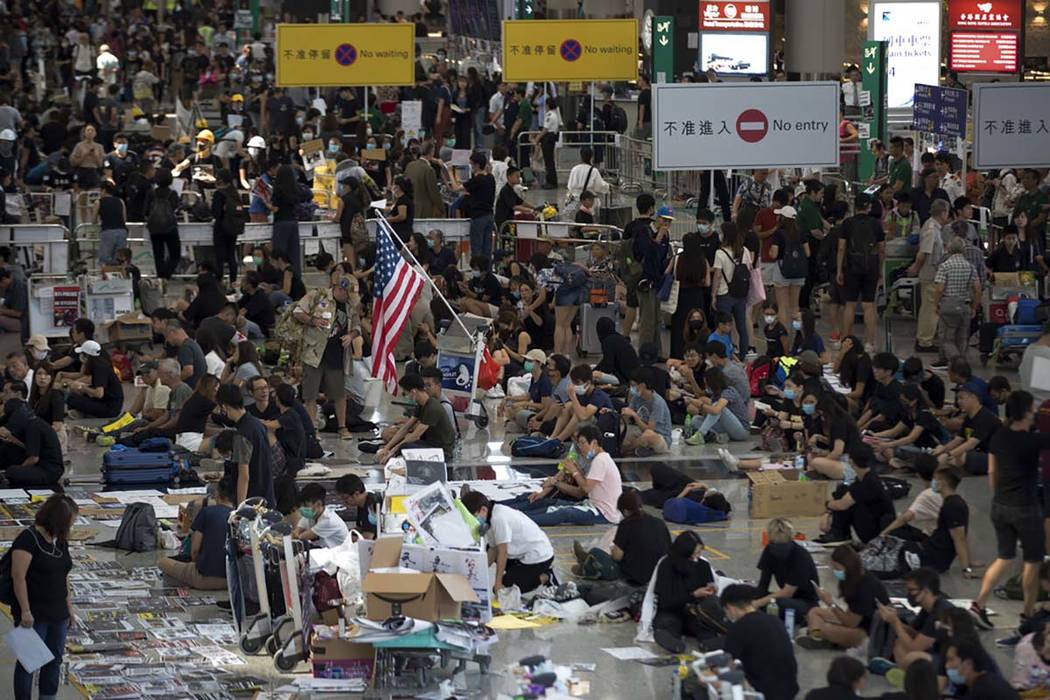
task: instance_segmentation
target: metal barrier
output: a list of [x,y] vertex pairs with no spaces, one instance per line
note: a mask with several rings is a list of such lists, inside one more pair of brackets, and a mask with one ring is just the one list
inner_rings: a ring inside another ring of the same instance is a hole
[[[533,221],[507,220],[493,235],[493,250],[503,250],[516,249],[519,242],[534,243],[538,241],[546,241],[556,247],[571,246],[589,246],[595,243],[601,243],[608,246],[610,251],[623,240],[623,230],[616,226],[600,224],[582,224],[560,221]],[[573,236],[582,227],[599,230],[594,238]],[[574,247],[570,260],[575,260],[577,251]]]
[[[438,230],[442,232],[446,242],[470,242],[470,219],[465,218],[443,219],[424,219],[416,218],[413,223],[413,230],[425,234],[432,230]],[[367,219],[366,224],[371,239],[375,241],[378,219]]]
[[[560,131],[557,135],[558,139],[555,145],[554,153],[556,162],[555,168],[558,175],[567,175],[575,165],[580,162],[578,155],[579,149],[586,147],[592,148],[594,166],[601,166],[602,172],[614,175],[618,169],[619,156],[613,147],[623,137],[615,131]],[[518,134],[515,150],[511,155],[520,167],[532,166],[531,154],[533,149],[542,156],[542,150],[539,143],[533,144],[532,139],[540,135],[542,131],[523,131]],[[530,155],[526,158],[521,157],[523,150]],[[567,162],[566,154],[572,156],[571,162]],[[534,172],[535,177],[540,178],[540,173]]]
[[36,275],[45,274],[65,274],[68,270],[68,228],[59,224],[15,224],[0,226],[0,243],[14,249],[16,259],[25,269],[28,274]]

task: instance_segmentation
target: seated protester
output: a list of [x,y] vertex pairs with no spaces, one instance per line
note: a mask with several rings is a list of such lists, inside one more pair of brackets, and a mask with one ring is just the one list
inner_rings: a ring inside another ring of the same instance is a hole
[[4,370],[2,374],[0,384],[7,386],[15,383],[19,383],[25,386],[27,392],[31,390],[33,373],[30,367],[25,353],[21,351],[15,351],[7,354]]
[[878,612],[878,605],[889,605],[889,596],[884,584],[873,574],[864,570],[860,556],[851,545],[841,545],[833,550],[830,559],[830,566],[835,579],[839,582],[838,595],[846,604],[844,608],[838,605],[834,596],[822,587],[816,588],[817,595],[826,607],[813,607],[808,615],[808,635],[796,640],[799,646],[808,649],[834,647],[850,649],[866,643],[873,618]]
[[438,399],[434,398],[426,391],[422,377],[416,375],[408,375],[400,379],[399,386],[416,404],[417,408],[413,417],[399,427],[377,454],[378,461],[385,464],[388,459],[399,454],[403,448],[439,448],[443,450],[447,459],[452,456],[455,442],[455,432],[448,415]]
[[545,408],[541,408],[529,420],[525,430],[529,432],[539,432],[545,435],[553,435],[556,425],[570,399],[569,394],[575,389],[569,376],[571,369],[571,361],[563,355],[553,354],[548,357],[545,366],[545,372],[552,386],[551,394],[552,400]]
[[354,508],[356,513],[353,529],[360,533],[365,539],[375,539],[377,532],[377,525],[378,521],[377,508],[382,502],[381,496],[367,490],[359,475],[347,474],[338,478],[335,483],[336,494],[345,507]]
[[671,385],[670,373],[660,364],[659,349],[656,343],[643,343],[638,351],[639,361],[639,366],[649,370],[652,375],[653,384],[652,389],[667,402],[669,399],[669,392]]
[[569,399],[563,408],[551,436],[564,442],[572,438],[578,428],[592,424],[600,410],[613,410],[614,406],[608,394],[593,385],[593,371],[589,365],[583,364],[575,366],[571,371],[569,377],[573,385],[572,390],[568,392]]
[[269,380],[261,376],[254,376],[246,382],[246,386],[251,396],[251,403],[245,398],[245,406],[249,413],[261,421],[269,431],[274,432],[278,429],[277,419],[280,415],[280,411],[272,399],[272,393]]
[[871,659],[872,667],[884,672],[895,665],[903,670],[916,660],[929,660],[943,655],[943,642],[947,639],[939,624],[940,618],[944,611],[954,607],[946,595],[941,592],[940,579],[936,571],[928,568],[918,568],[906,574],[904,578],[909,604],[921,608],[911,626],[902,621],[895,608],[885,604],[879,606],[879,615],[894,633],[895,639],[893,646],[892,659]]
[[208,419],[216,408],[215,398],[220,383],[218,379],[212,375],[207,375],[201,379],[193,393],[185,402],[178,414],[175,426],[175,445],[194,452],[199,451],[203,441]]
[[941,445],[945,429],[933,413],[920,386],[916,384],[904,384],[900,392],[900,410],[897,424],[889,429],[873,433],[872,436],[878,440],[874,446],[881,455],[883,460],[898,468],[905,467],[913,463],[916,458],[929,450]]
[[325,505],[326,491],[323,486],[317,483],[308,483],[300,490],[298,498],[298,522],[292,533],[294,538],[311,543],[320,548],[331,548],[340,546],[346,541],[349,535],[346,523],[332,510]]
[[961,478],[955,470],[943,468],[936,471],[931,485],[943,499],[934,530],[921,545],[919,552],[919,562],[924,567],[929,567],[941,573],[947,572],[956,556],[959,558],[964,578],[975,578],[974,568],[979,566],[971,557],[968,539],[969,507],[964,499],[956,492]]
[[[524,363],[524,356],[532,346],[532,339],[526,330],[522,326],[517,313],[505,307],[498,312],[495,325],[496,337],[498,341],[499,355],[505,356],[504,371],[504,377],[513,376],[520,374]],[[499,358],[494,352],[494,356],[499,362]]]
[[470,313],[487,318],[496,318],[503,298],[503,289],[499,280],[491,270],[491,262],[489,258],[481,255],[475,255],[470,259],[471,271],[471,278],[468,282],[461,280],[458,284],[461,294],[460,307],[463,312]]
[[149,360],[140,364],[135,373],[141,378],[144,389],[136,393],[135,397],[127,407],[125,411],[137,419],[123,430],[127,430],[140,424],[148,423],[159,417],[167,411],[170,395],[170,389],[160,381],[158,372],[159,364],[158,360]]
[[207,373],[207,361],[202,347],[193,339],[189,335],[184,324],[177,320],[170,320],[165,325],[165,343],[175,349],[174,356],[178,361],[182,369],[182,378],[191,388],[195,387],[198,380]]
[[33,385],[29,393],[28,404],[33,413],[50,425],[56,432],[65,451],[68,444],[68,438],[65,424],[66,402],[65,392],[55,385],[54,374],[44,366],[40,366],[33,373]]
[[457,442],[461,437],[461,433],[455,408],[451,400],[444,396],[442,387],[443,377],[442,371],[436,367],[423,367],[421,374],[423,379],[424,387],[429,395],[433,398],[438,400],[441,406],[445,411],[454,430]]
[[881,532],[880,536],[892,535],[898,538],[914,542],[924,542],[935,529],[943,502],[943,497],[936,489],[940,487],[934,485],[934,473],[938,468],[937,459],[928,454],[920,454],[915,463],[915,471],[924,487],[904,512],[900,515]]
[[787,331],[784,326],[778,319],[778,307],[775,301],[766,301],[763,306],[763,332],[766,344],[766,354],[773,362],[783,355],[789,354],[791,341]]
[[622,490],[622,482],[619,470],[612,458],[601,446],[602,434],[593,424],[578,428],[575,438],[577,453],[590,463],[586,475],[574,460],[563,461],[564,470],[544,481],[541,491],[503,503],[521,510],[539,525],[544,526],[564,524],[588,525],[597,524],[616,524],[622,519],[616,505]]
[[518,291],[517,311],[520,316],[522,326],[532,340],[532,347],[549,353],[553,348],[555,320],[547,300],[547,294],[543,287],[537,288],[536,282],[519,278],[511,279],[510,289]]
[[71,382],[68,387],[67,408],[88,417],[101,418],[114,418],[121,414],[124,398],[122,385],[114,370],[110,356],[95,340],[88,340],[76,348],[76,352],[82,355],[83,367],[86,371],[87,380]]
[[[16,449],[11,451],[4,449],[4,456],[6,480],[10,488],[32,488],[59,487],[65,468],[61,445],[57,434],[50,424],[27,411],[20,411],[8,419],[6,426],[0,430],[0,441]],[[9,461],[8,456],[17,453],[24,457],[21,462]],[[19,393],[21,403],[26,395],[21,394],[22,386],[17,386],[13,393]]]
[[238,331],[238,327],[242,325],[247,327],[247,322],[239,318],[237,306],[231,302],[226,301],[215,316],[210,316],[203,319],[197,328],[195,338],[202,347],[206,344],[212,347],[226,348],[233,343]]
[[830,514],[827,532],[816,539],[818,543],[828,545],[851,541],[851,529],[862,543],[866,543],[878,535],[895,517],[895,509],[892,500],[874,469],[875,457],[870,447],[862,443],[849,450],[849,462],[857,477],[851,483],[842,485],[835,491],[836,497],[827,503]]
[[593,381],[599,385],[623,385],[629,382],[633,373],[639,366],[638,357],[630,339],[617,332],[615,321],[609,317],[602,317],[597,320],[595,328],[597,336],[600,340],[602,351],[602,359],[594,368]]
[[874,431],[883,430],[893,427],[899,420],[901,383],[895,378],[900,362],[892,353],[881,352],[876,354],[872,360],[872,370],[874,381],[873,391],[857,423],[860,429]]
[[1025,259],[1025,252],[1019,244],[1019,234],[1018,227],[1012,223],[1007,225],[1002,229],[1000,242],[986,258],[986,267],[993,277],[995,273],[1016,273],[1029,269],[1029,261]]
[[199,590],[222,590],[227,587],[226,568],[226,540],[229,528],[228,519],[234,508],[235,481],[228,476],[220,479],[214,495],[196,514],[190,527],[191,543],[188,561],[173,557],[162,558],[158,563],[161,572],[178,583]]
[[[993,490],[991,514],[997,545],[997,557],[985,573],[980,591],[971,606],[971,613],[983,628],[990,629],[984,604],[1005,573],[1010,570],[1017,553],[1017,541],[1021,543],[1023,559],[1023,615],[1030,616],[1034,613],[1038,590],[1038,569],[1046,554],[1043,505],[1039,500],[1040,453],[1050,448],[1050,434],[1032,431],[1035,421],[1034,398],[1029,392],[1018,390],[1007,400],[1006,423],[991,439],[987,463],[989,480]],[[963,397],[976,404],[973,394],[964,391]],[[980,411],[991,415],[982,407]]]
[[713,631],[704,627],[693,610],[694,605],[699,605],[706,599],[711,599],[703,608],[719,610],[714,575],[711,565],[703,558],[704,543],[695,531],[687,530],[680,533],[671,544],[668,553],[656,567],[654,589],[656,600],[656,613],[652,623],[654,640],[665,649],[676,654],[684,652],[686,647],[683,637],[689,635],[701,640],[716,636]]
[[[864,690],[867,673],[867,668],[863,662],[850,656],[842,655],[832,660],[826,675],[827,687],[811,690],[805,695],[805,700],[861,700],[859,693]],[[909,696],[902,696],[902,700],[909,700],[910,698],[931,697],[935,696]],[[936,677],[930,673],[934,681],[934,692],[936,693]]]
[[433,255],[429,264],[429,270],[432,276],[436,276],[443,275],[447,269],[456,268],[457,258],[456,254],[453,249],[445,244],[444,235],[442,231],[433,228],[427,235]]
[[1012,390],[1008,379],[1001,375],[995,375],[988,380],[988,392],[993,401],[997,405],[988,408],[998,415],[999,411],[999,407],[1005,404]]
[[[977,396],[981,405],[998,416],[998,404],[991,394],[988,382],[982,378],[973,375],[971,366],[962,356],[954,358],[949,364],[948,371],[948,379],[956,388],[956,398],[958,398],[958,391],[960,387],[964,386]],[[957,430],[961,424],[962,417],[958,416],[954,423],[950,420],[944,421],[950,430]]]
[[730,385],[720,368],[712,368],[705,371],[704,378],[709,396],[702,397],[689,404],[700,412],[686,426],[686,431],[691,433],[686,439],[686,443],[694,446],[713,441],[723,445],[731,440],[741,441],[750,438],[750,422],[747,406],[747,398],[740,395],[736,389]]
[[1047,680],[1050,676],[1050,631],[1043,627],[1036,632],[1028,634],[1021,638],[1015,647],[1014,654],[1013,670],[1010,681],[1012,686],[1021,691],[1045,692],[1047,685]]
[[552,385],[547,368],[547,357],[543,350],[531,349],[525,355],[524,369],[531,381],[528,393],[517,396],[509,396],[505,402],[507,408],[508,422],[512,420],[520,430],[527,430],[528,424],[537,414],[546,409],[554,402]]
[[998,416],[981,404],[979,397],[972,386],[964,384],[956,388],[956,400],[963,416],[963,421],[958,433],[946,443],[935,447],[931,452],[942,465],[960,467],[970,474],[984,474],[988,472],[988,456],[992,439],[1001,428],[1002,424]]
[[84,376],[81,368],[82,362],[80,354],[76,353],[75,348],[80,346],[85,340],[94,340],[95,325],[91,320],[83,317],[77,320],[69,332],[71,343],[69,351],[61,357],[57,357],[53,354],[47,363],[52,372],[56,374],[56,381],[60,383],[64,380],[78,378]]
[[[769,542],[764,548],[757,565],[761,573],[756,589],[755,608],[764,608],[771,603],[776,603],[780,619],[790,609],[795,611],[795,623],[797,627],[803,626],[811,609],[819,604],[815,583],[820,578],[810,552],[794,540],[795,530],[791,522],[782,518],[774,518],[767,523],[766,532]],[[774,593],[768,593],[771,580],[775,580],[778,588]]]
[[540,527],[522,512],[493,501],[480,492],[470,491],[462,495],[461,503],[479,521],[479,532],[485,539],[488,563],[496,568],[492,592],[497,593],[502,589],[517,586],[522,593],[528,593],[551,582],[553,574],[554,549],[549,539]]
[[780,437],[785,438],[785,449],[795,445],[805,429],[805,423],[802,402],[805,395],[804,383],[805,379],[801,372],[793,371],[785,378],[783,388],[779,390],[771,384],[766,387],[767,394],[761,399],[769,406],[756,415],[765,417],[763,436]]
[[150,313],[152,337],[151,341],[152,349],[141,352],[142,359],[157,360],[167,357],[176,357],[177,347],[167,342],[167,327],[169,321],[178,321],[178,314],[166,307],[158,307]]
[[580,226],[572,227],[572,237],[577,238],[589,238],[600,232],[600,228],[593,226],[595,223],[595,193],[585,190],[580,195],[579,205],[573,221],[578,224],[583,224]]
[[209,272],[196,275],[197,292],[193,299],[185,310],[181,312],[180,318],[189,328],[197,329],[204,319],[215,316],[227,302],[225,295],[216,276]]
[[[668,358],[666,364],[671,383],[666,396],[675,423],[685,423],[689,410],[690,401],[704,395],[704,390],[702,384],[705,367],[702,347],[696,346],[687,346],[683,353],[683,359]],[[654,342],[653,349],[658,351],[658,347]]]
[[912,384],[918,385],[922,389],[929,404],[936,410],[943,409],[945,400],[945,386],[943,380],[936,374],[924,368],[922,359],[918,357],[911,357],[904,361],[902,368],[902,374],[905,385]]
[[270,337],[276,322],[276,313],[268,294],[262,287],[262,280],[259,272],[255,270],[248,270],[242,274],[240,287],[241,296],[237,303],[239,309],[238,314],[255,327],[259,332],[258,336],[252,334],[252,326],[248,325],[246,334],[252,339],[260,339],[260,337]]
[[809,471],[818,473],[832,480],[852,481],[854,474],[850,465],[848,455],[852,449],[862,444],[860,432],[853,419],[845,409],[838,396],[833,393],[825,393],[814,403],[815,395],[807,394],[803,400],[802,407],[804,416],[814,415],[819,418],[820,433],[814,436],[812,430],[809,441],[812,445],[807,454],[806,466]]
[[624,438],[622,448],[623,454],[633,454],[638,457],[646,457],[667,453],[670,449],[672,438],[671,414],[665,401],[652,389],[653,379],[651,370],[636,367],[631,376],[630,396],[628,406],[623,408],[620,413],[622,417],[627,423],[627,432]]
[[413,359],[406,363],[404,371],[404,376],[411,375],[421,375],[423,368],[436,366],[438,353],[436,347],[428,340],[423,340],[415,343],[413,350]]
[[250,341],[246,340],[237,344],[232,354],[226,362],[224,369],[220,376],[223,383],[229,383],[240,388],[245,396],[245,405],[248,406],[254,403],[251,387],[252,379],[261,376],[261,364],[259,360],[255,344]]
[[279,249],[273,253],[271,257],[273,265],[279,272],[279,284],[269,294],[270,301],[275,309],[280,309],[287,303],[299,301],[306,293],[306,287],[296,270],[287,252]]
[[850,389],[847,395],[851,413],[857,415],[860,409],[864,407],[874,390],[875,383],[873,373],[872,360],[867,353],[862,342],[856,336],[850,335],[841,340],[839,354],[835,362],[834,368],[842,385]]
[[948,678],[955,686],[965,686],[965,697],[974,699],[1005,700],[1020,700],[1019,694],[998,671],[992,658],[977,642],[949,640],[945,644],[945,665]]
[[281,382],[273,392],[279,415],[277,419],[278,427],[276,431],[277,442],[281,447],[283,462],[280,470],[286,476],[293,476],[304,468],[306,459],[306,438],[304,429],[297,413],[293,409],[293,405],[297,402],[295,388],[289,384]]
[[724,650],[740,663],[750,685],[767,700],[793,700],[799,692],[797,677],[798,669],[793,643],[781,621],[756,609],[754,588],[745,584],[733,584],[726,587],[721,596],[721,603],[726,615],[731,622],[725,636]]
[[812,350],[803,350],[797,357],[796,369],[803,375],[805,387],[813,389],[814,393],[829,393],[834,391],[823,372],[823,363],[820,356]]
[[[670,551],[671,537],[666,524],[662,519],[644,512],[642,498],[637,490],[629,489],[623,492],[617,501],[617,508],[623,516],[618,524],[610,552],[596,547],[586,551],[575,539],[573,545],[577,563],[572,568],[573,575],[607,579],[621,578],[630,586],[647,586],[658,563]],[[605,575],[594,576],[596,571]]]
[[179,413],[194,391],[181,380],[181,369],[175,360],[169,358],[160,361],[158,371],[159,379],[169,390],[169,399],[167,410],[150,422],[123,433],[117,442],[128,447],[138,447],[143,441],[155,438],[165,438],[175,441]]
[[717,311],[714,315],[715,329],[706,339],[708,343],[714,342],[718,342],[725,346],[727,352],[729,357],[733,357],[737,356],[732,338],[732,332],[734,323],[732,315],[728,312],[722,311]]
[[795,317],[792,321],[792,328],[795,333],[790,353],[794,357],[807,350],[815,352],[821,359],[823,364],[826,360],[826,348],[822,338],[815,330],[815,317],[811,309],[805,308],[797,312]]

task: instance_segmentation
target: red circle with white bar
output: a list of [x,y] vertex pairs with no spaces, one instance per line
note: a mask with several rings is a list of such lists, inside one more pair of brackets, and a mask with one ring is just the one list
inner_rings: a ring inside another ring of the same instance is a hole
[[761,111],[757,109],[748,109],[741,113],[736,122],[736,130],[741,139],[749,143],[756,143],[762,140],[768,132],[768,120],[765,114]]

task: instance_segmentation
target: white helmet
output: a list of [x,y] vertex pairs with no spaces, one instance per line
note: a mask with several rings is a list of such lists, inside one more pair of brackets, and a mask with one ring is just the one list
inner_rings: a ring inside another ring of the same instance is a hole
[[266,148],[266,143],[264,138],[257,135],[250,138],[247,144],[248,148],[258,148],[262,149]]
[[7,141],[15,141],[17,138],[17,134],[13,129],[7,128],[0,131],[0,140]]

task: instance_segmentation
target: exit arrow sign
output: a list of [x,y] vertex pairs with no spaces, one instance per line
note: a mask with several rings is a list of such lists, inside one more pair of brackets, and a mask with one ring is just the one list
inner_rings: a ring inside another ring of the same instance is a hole
[[867,41],[863,46],[864,70],[862,77],[862,91],[860,96],[861,115],[858,121],[858,132],[867,134],[860,146],[858,175],[861,181],[866,181],[873,175],[875,164],[874,156],[867,144],[868,139],[885,140],[885,118],[884,109],[886,90],[886,41]]
[[673,82],[674,78],[674,18],[667,16],[653,17],[654,37],[652,55],[652,67],[651,80],[656,83]]
[[866,65],[866,70],[869,75],[874,74],[876,70],[876,66],[870,63]]

